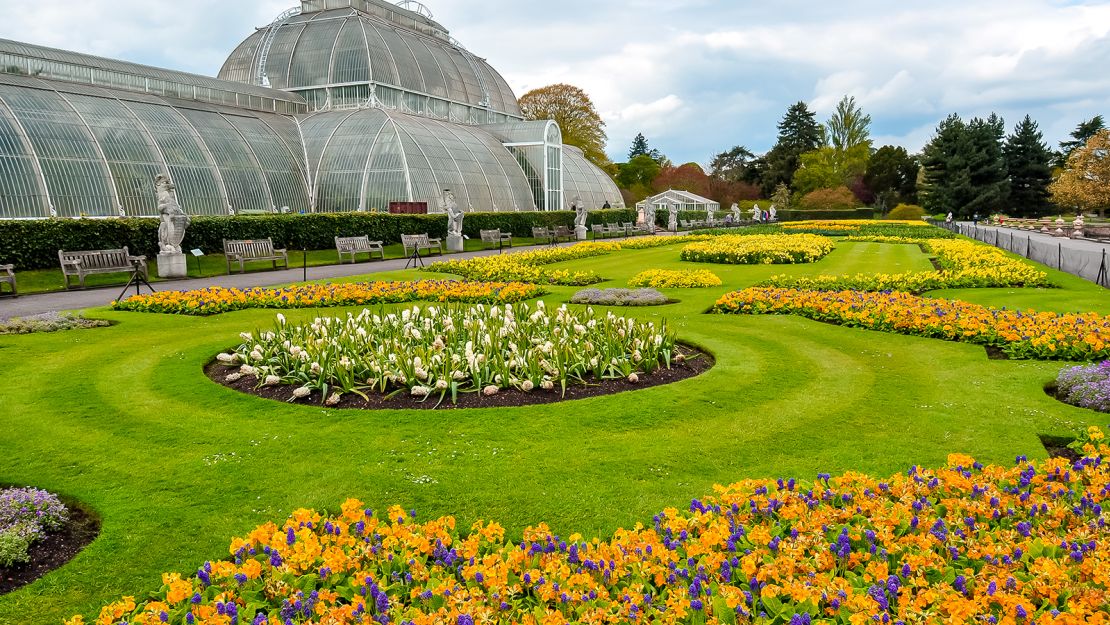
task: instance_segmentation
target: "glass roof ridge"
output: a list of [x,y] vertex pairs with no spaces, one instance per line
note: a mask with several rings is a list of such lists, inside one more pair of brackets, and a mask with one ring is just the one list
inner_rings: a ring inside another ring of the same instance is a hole
[[[194,87],[219,90],[248,97],[267,98],[300,104],[304,104],[303,98],[297,94],[256,85],[225,80],[208,76],[71,51],[35,44],[0,38],[0,73],[9,73],[9,67],[21,68],[8,62],[9,57],[22,57],[29,60],[49,62],[107,72],[114,72],[144,79],[173,82]],[[39,78],[105,87],[91,79],[85,80],[72,73],[65,77],[43,73]]]

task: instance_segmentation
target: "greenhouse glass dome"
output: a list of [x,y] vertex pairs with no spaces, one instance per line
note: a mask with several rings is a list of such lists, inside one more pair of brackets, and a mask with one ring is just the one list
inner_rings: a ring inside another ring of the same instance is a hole
[[0,218],[156,216],[153,179],[163,173],[174,179],[183,209],[196,216],[252,212],[322,212],[387,210],[393,202],[426,202],[433,212],[443,189],[452,189],[464,211],[561,210],[579,197],[589,207],[624,206],[614,182],[575,148],[563,145],[559,126],[551,121],[523,122],[516,98],[506,81],[485,61],[463,48],[421,3],[408,0],[395,4],[382,0],[307,0],[251,34],[232,52],[217,79],[0,39]]

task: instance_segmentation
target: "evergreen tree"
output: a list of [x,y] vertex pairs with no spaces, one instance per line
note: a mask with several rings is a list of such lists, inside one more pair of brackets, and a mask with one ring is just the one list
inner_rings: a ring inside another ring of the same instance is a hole
[[1069,141],[1060,142],[1060,146],[1062,155],[1061,165],[1064,163],[1074,150],[1084,146],[1090,138],[1106,127],[1102,115],[1097,115],[1089,120],[1082,121],[1070,135],[1073,138]]
[[1038,129],[1038,124],[1027,115],[1015,128],[1013,134],[1007,138],[1003,149],[1010,180],[1010,208],[1016,216],[1037,217],[1048,214],[1052,208],[1049,198],[1049,185],[1052,180],[1051,168],[1052,152],[1044,142],[1042,133]]
[[790,184],[798,167],[801,154],[815,150],[822,145],[822,128],[815,120],[815,113],[809,110],[805,102],[797,102],[789,108],[778,126],[779,133],[777,143],[763,158],[765,164],[760,181],[761,190],[765,196],[771,195],[779,184]]
[[744,146],[735,146],[729,150],[716,155],[710,165],[710,175],[723,180],[734,181],[740,181],[746,179],[751,162],[756,156]]
[[650,151],[647,140],[642,133],[638,133],[634,139],[628,154],[628,160],[630,161],[638,155],[647,155]]
[[968,157],[969,178],[974,193],[963,210],[967,213],[983,217],[1003,210],[1009,195],[1009,182],[1005,159],[1002,151],[1005,134],[1005,125],[1003,119],[992,113],[986,120],[975,118],[966,125],[970,136],[970,153]]
[[962,208],[970,196],[970,182],[968,178],[966,163],[968,137],[967,126],[958,115],[952,114],[939,124],[931,141],[925,146],[922,156],[922,167],[924,171],[924,182],[922,190],[922,203],[928,212],[939,214],[951,213],[963,216]]

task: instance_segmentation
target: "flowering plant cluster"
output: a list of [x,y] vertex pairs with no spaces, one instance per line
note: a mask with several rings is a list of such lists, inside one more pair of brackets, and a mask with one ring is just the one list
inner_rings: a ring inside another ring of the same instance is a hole
[[683,249],[681,257],[684,261],[735,264],[786,264],[815,262],[831,252],[835,246],[832,240],[823,236],[808,234],[782,235],[722,235],[707,241],[689,244]]
[[862,220],[832,220],[828,221],[812,220],[786,223],[781,226],[785,231],[800,232],[837,236],[860,237],[866,240],[876,237],[901,237],[919,239],[950,239],[956,237],[954,233],[919,220],[886,220],[882,221]]
[[660,292],[649,288],[630,289],[622,288],[612,288],[606,289],[588,288],[576,292],[571,299],[572,304],[581,304],[615,306],[652,306],[668,304],[670,300]]
[[902,292],[816,291],[770,287],[755,287],[727,294],[716,303],[713,312],[747,314],[791,314],[852,327],[997,346],[1013,359],[1039,359],[1086,360],[1110,357],[1110,317],[1094,313],[1070,314],[999,309],[953,300],[926,298]]
[[1056,382],[1058,396],[1070,404],[1103,412],[1110,412],[1110,360],[1099,363],[1065,368],[1058,374]]
[[574,285],[589,285],[603,280],[593,271],[548,270],[540,268],[544,265],[607,254],[621,249],[621,244],[605,242],[583,242],[572,246],[526,252],[478,257],[467,259],[438,261],[425,268],[424,271],[454,274],[473,280],[500,281],[514,281],[538,284]]
[[291,309],[364,305],[421,301],[473,303],[512,303],[544,295],[544,290],[538,286],[516,282],[482,282],[443,280],[410,281],[379,281],[363,283],[321,284],[301,284],[275,289],[257,287],[246,289],[215,287],[189,291],[162,291],[146,295],[134,296],[114,303],[112,307],[118,310],[189,315],[207,315],[253,308]]
[[[940,271],[908,272],[896,274],[865,274],[834,276],[827,275],[809,276],[775,275],[760,285],[797,289],[885,291],[894,290],[916,293],[949,288],[1025,287],[1048,286],[1047,274],[1024,261],[1008,255],[1000,249],[966,240],[930,240],[899,238],[880,242],[921,244],[925,251],[935,254],[941,267]],[[853,240],[878,240],[858,237]]]
[[109,322],[104,320],[88,319],[81,315],[56,312],[50,312],[26,317],[16,317],[0,322],[0,335],[13,335],[95,328],[109,326]]
[[401,390],[421,398],[450,395],[454,402],[459,392],[481,392],[490,396],[510,387],[521,391],[566,389],[567,385],[594,380],[625,378],[635,381],[637,373],[649,373],[677,358],[674,335],[665,327],[612,315],[597,317],[592,309],[577,313],[564,306],[550,312],[540,300],[533,309],[526,305],[417,307],[393,313],[363,311],[343,318],[317,318],[308,324],[289,324],[281,314],[273,331],[241,334],[244,341],[234,352],[219,355],[218,361],[239,368],[232,376],[254,376],[260,386],[295,385],[294,400],[320,390],[327,402],[338,403],[344,394],[389,393]]
[[621,249],[646,249],[665,246],[710,240],[715,237],[709,234],[685,234],[687,235],[663,236],[646,236],[627,239],[620,243]]
[[628,285],[635,287],[668,288],[696,288],[720,286],[724,283],[716,274],[708,270],[672,270],[652,269],[638,273],[629,280]]
[[[229,544],[230,560],[203,563],[193,575],[165,574],[162,587],[142,602],[130,597],[103,607],[97,624],[281,625],[291,623],[434,625],[537,625],[645,623],[706,625],[760,623],[829,624],[979,623],[1003,625],[1105,623],[1110,605],[1110,554],[1105,511],[1110,502],[1110,447],[1096,427],[1080,460],[1030,461],[1020,455],[1013,467],[985,465],[966,455],[952,454],[942,469],[916,467],[882,479],[851,472],[838,476],[818,474],[814,480],[749,480],[716,489],[714,494],[658,513],[650,524],[619,530],[608,540],[556,535],[544,524],[526,529],[519,544],[507,540],[502,525],[480,521],[463,530],[451,516],[422,523],[396,505],[381,515],[349,499],[334,516],[299,509],[281,524],[268,523]],[[85,625],[79,615],[67,625]]]
[[68,512],[57,496],[46,491],[32,488],[9,488],[0,490],[0,568],[30,561],[28,550],[33,543],[43,538],[47,532],[60,529],[68,519]]

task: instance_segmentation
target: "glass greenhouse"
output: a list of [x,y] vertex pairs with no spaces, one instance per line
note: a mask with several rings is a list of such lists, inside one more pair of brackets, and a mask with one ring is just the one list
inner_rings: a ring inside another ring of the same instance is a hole
[[575,148],[563,145],[559,126],[551,121],[523,122],[514,92],[493,68],[458,44],[421,4],[408,0],[394,5],[384,0],[305,0],[247,38],[231,55],[216,79],[0,39],[0,218],[156,216],[153,179],[167,173],[175,182],[183,209],[196,216],[289,210],[294,212],[385,211],[391,202],[427,202],[433,212],[444,189],[453,189],[461,208],[472,211],[560,210],[579,198],[589,207],[624,206],[615,183]]
[[650,205],[655,205],[657,212],[666,212],[672,204],[678,205],[678,211],[720,211],[720,203],[687,191],[670,189],[654,196],[647,198],[636,205],[637,210],[642,214],[643,210]]

